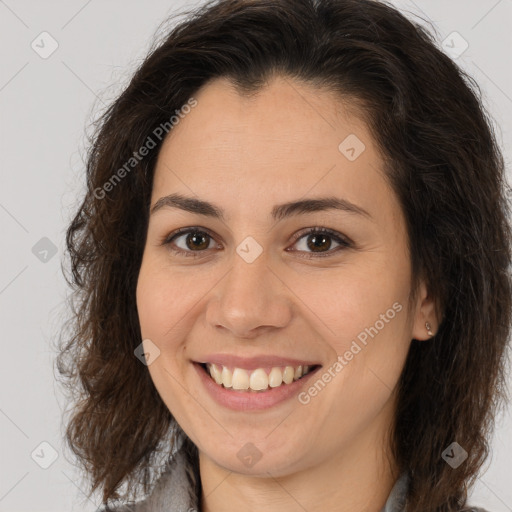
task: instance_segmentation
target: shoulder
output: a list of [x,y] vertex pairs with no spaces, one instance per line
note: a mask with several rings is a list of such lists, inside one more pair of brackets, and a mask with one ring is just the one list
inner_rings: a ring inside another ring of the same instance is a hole
[[140,512],[142,509],[139,507],[143,504],[141,503],[137,503],[130,506],[131,505],[123,505],[118,507],[114,507],[106,508],[106,507],[98,509],[96,512]]
[[150,494],[143,500],[136,502],[130,502],[118,505],[100,508],[95,512],[164,512],[185,511],[190,508],[189,503],[190,499],[189,494],[189,488],[184,480],[185,476],[182,473],[182,468],[175,468],[173,472],[167,472],[161,475]]
[[100,508],[95,512],[168,512],[194,510],[196,506],[197,497],[195,495],[187,475],[189,471],[187,460],[181,449],[174,453],[164,471],[158,479],[150,495],[143,500],[138,502]]
[[148,499],[138,502],[132,502],[132,503],[115,506],[104,506],[96,510],[96,512],[149,512],[155,510],[151,507]]

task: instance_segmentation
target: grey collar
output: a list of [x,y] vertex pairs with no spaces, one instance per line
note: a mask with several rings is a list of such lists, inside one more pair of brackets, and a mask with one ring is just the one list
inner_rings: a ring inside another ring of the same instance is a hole
[[403,472],[395,483],[386,502],[384,506],[381,510],[381,512],[402,512],[404,508],[406,494],[409,484],[409,476],[407,472]]

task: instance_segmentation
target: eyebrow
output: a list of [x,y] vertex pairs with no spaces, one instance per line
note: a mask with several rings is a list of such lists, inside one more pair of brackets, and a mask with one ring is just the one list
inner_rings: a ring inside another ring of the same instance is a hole
[[[275,221],[279,221],[285,218],[297,215],[329,210],[338,210],[367,217],[368,219],[373,220],[370,214],[364,209],[345,199],[334,197],[329,197],[305,199],[296,201],[289,202],[274,206],[271,212],[271,216]],[[151,215],[164,208],[174,208],[183,210],[192,213],[221,220],[225,223],[225,212],[217,206],[209,202],[191,197],[187,197],[180,194],[175,193],[159,198],[150,210]]]

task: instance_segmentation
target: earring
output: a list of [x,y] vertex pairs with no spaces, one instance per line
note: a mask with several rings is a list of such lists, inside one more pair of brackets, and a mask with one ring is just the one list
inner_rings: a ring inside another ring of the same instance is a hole
[[434,334],[431,329],[431,326],[429,322],[425,322],[425,326],[427,330],[427,332],[429,336],[433,336]]

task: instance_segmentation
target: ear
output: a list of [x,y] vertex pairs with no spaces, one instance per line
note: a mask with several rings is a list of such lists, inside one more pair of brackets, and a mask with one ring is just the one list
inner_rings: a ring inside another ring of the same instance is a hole
[[[431,339],[437,332],[439,325],[439,320],[437,315],[435,302],[430,295],[423,279],[419,287],[417,299],[415,305],[414,315],[412,321],[412,338],[422,341]],[[426,323],[429,324],[432,334],[429,334]]]

